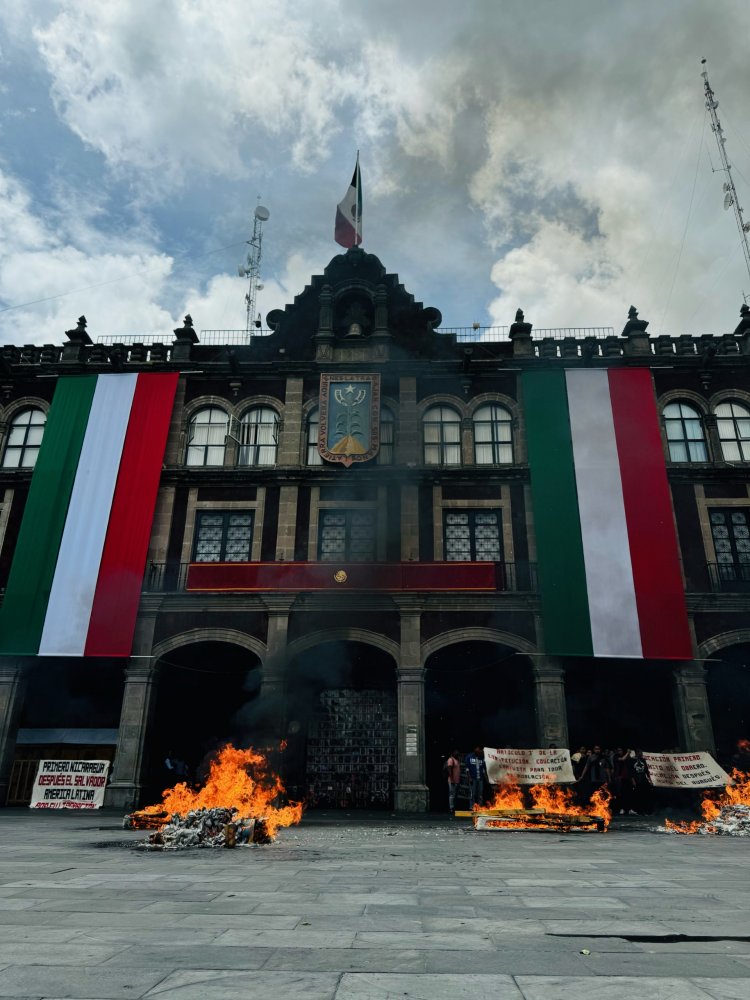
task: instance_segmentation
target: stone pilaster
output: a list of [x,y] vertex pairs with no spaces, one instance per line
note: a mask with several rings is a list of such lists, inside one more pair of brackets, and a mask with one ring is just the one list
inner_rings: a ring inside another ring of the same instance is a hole
[[425,812],[428,808],[428,791],[425,780],[425,670],[421,662],[421,606],[407,598],[397,598],[401,620],[401,639],[400,664],[397,674],[398,730],[398,775],[395,793],[395,806],[397,810],[407,812]]
[[281,487],[279,493],[279,503],[276,554],[277,561],[293,561],[295,556],[295,545],[297,518],[298,485],[287,485]]
[[421,464],[420,435],[417,408],[417,391],[416,378],[409,376],[399,378],[399,422],[396,446],[396,465],[414,466]]
[[568,747],[568,733],[565,694],[565,671],[558,659],[550,656],[534,658],[532,668],[532,673],[534,684],[534,697],[537,734],[537,745],[543,749],[552,745],[562,748]]
[[139,806],[145,768],[145,748],[149,725],[153,716],[155,705],[157,666],[155,657],[139,656],[131,659],[126,671],[116,753],[111,781],[106,791],[105,805],[127,811]]
[[303,392],[303,379],[299,377],[288,377],[286,383],[283,425],[280,432],[278,459],[278,466],[299,466],[302,444]]
[[706,670],[698,661],[686,661],[673,668],[673,699],[680,745],[685,751],[703,751],[716,752],[706,685]]
[[5,806],[7,799],[9,781],[15,755],[17,733],[24,700],[29,669],[29,662],[27,658],[15,657],[1,657],[0,662],[0,806]]
[[419,557],[419,490],[416,484],[405,483],[401,485],[400,540],[400,557],[402,561],[417,561]]

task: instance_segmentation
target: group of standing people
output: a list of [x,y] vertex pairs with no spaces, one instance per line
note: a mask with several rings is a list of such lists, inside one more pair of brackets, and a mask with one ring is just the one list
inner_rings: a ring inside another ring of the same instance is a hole
[[[592,749],[583,746],[570,755],[576,784],[576,793],[581,804],[587,803],[596,790],[606,787],[612,793],[614,812],[621,814],[647,814],[653,811],[653,785],[647,760],[640,749],[623,749],[607,750],[596,744]],[[469,809],[484,805],[484,795],[487,773],[482,746],[463,756],[455,749],[444,762],[444,770],[447,778],[449,811],[454,813],[463,771],[467,775],[469,786]]]
[[618,748],[611,750],[595,745],[589,749],[583,745],[571,755],[571,761],[581,803],[587,802],[596,790],[605,787],[611,792],[613,799],[613,811],[622,815],[648,814],[654,811],[653,784],[647,760],[640,749]]

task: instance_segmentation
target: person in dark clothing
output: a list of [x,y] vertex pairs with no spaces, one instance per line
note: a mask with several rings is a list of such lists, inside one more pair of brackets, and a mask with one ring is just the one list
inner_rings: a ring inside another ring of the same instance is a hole
[[632,811],[642,815],[649,814],[653,811],[653,785],[648,764],[641,750],[636,749],[633,756],[630,760],[630,770],[632,783],[633,805]]
[[465,763],[468,770],[470,782],[470,808],[473,809],[475,805],[482,806],[484,803],[484,783],[487,776],[486,767],[482,748],[478,746],[470,753],[465,757]]
[[630,764],[631,754],[629,749],[619,748],[614,752],[613,761],[612,790],[614,797],[613,810],[622,815],[632,808],[632,780]]
[[587,759],[586,764],[580,779],[584,794],[589,797],[599,788],[609,785],[612,776],[607,755],[603,751],[601,747],[596,745]]

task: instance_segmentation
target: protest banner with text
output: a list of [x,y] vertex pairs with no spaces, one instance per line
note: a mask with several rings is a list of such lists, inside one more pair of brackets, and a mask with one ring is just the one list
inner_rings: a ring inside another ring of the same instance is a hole
[[490,748],[484,747],[484,757],[489,781],[493,784],[498,784],[513,781],[522,785],[540,784],[545,782],[568,783],[575,781],[569,751],[565,749],[536,749]]
[[103,804],[110,762],[106,760],[40,760],[32,792],[30,809],[99,809]]

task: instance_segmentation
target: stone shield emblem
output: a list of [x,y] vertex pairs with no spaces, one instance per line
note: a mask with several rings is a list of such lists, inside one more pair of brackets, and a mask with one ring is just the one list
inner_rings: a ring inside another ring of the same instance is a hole
[[341,463],[347,468],[354,462],[366,462],[375,457],[379,450],[380,394],[380,374],[334,375],[322,374],[320,390],[320,415],[318,445],[319,452],[325,461]]

